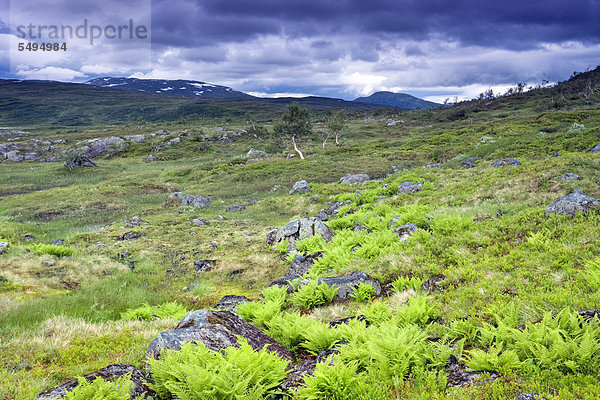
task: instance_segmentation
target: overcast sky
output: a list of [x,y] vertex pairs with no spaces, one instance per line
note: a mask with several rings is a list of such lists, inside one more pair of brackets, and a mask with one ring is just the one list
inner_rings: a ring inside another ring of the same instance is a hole
[[[0,78],[47,79],[80,82],[100,76],[126,76],[167,79],[190,79],[225,85],[256,95],[321,95],[350,99],[382,90],[407,92],[427,99],[440,101],[447,97],[472,98],[489,87],[500,93],[519,82],[540,83],[543,79],[553,82],[566,79],[572,74],[600,64],[600,0],[393,0],[134,0],[126,1],[57,0],[51,2],[28,0],[0,0]],[[148,27],[148,37],[123,40],[100,38],[91,46],[88,39],[67,39],[67,52],[17,52],[17,43],[37,40],[17,37],[16,25],[82,24],[84,19],[103,28],[128,22]]]

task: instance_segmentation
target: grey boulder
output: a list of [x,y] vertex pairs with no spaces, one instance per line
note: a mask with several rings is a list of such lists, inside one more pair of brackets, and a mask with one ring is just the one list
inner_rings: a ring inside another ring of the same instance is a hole
[[600,201],[596,200],[596,199],[586,195],[578,188],[576,191],[557,200],[548,206],[545,211],[546,214],[566,214],[575,215],[578,211],[586,214],[590,211],[598,211],[600,208]]
[[469,157],[460,164],[460,167],[470,169],[468,168],[472,168],[475,166],[475,162],[480,159],[478,158],[480,157]]
[[408,181],[406,181],[399,185],[398,191],[397,189],[397,194],[408,193],[415,193],[423,189],[423,183],[421,182],[412,183]]
[[251,159],[262,158],[268,157],[269,154],[264,151],[252,148],[247,152],[246,157],[247,159]]
[[416,224],[412,223],[408,223],[397,227],[393,229],[393,233],[396,233],[399,237],[402,242],[405,243],[408,238],[408,237],[412,236],[416,232],[418,228]]
[[586,152],[593,153],[600,153],[600,141]]
[[209,207],[211,203],[211,196],[193,195],[189,194],[185,195],[181,192],[177,192],[172,194],[167,198],[163,204],[164,207],[171,204],[175,204],[184,206],[188,205],[199,208]]
[[368,174],[347,174],[339,180],[340,185],[341,184],[352,184],[365,182],[369,180],[370,179]]
[[354,272],[348,276],[336,277],[331,277],[321,278],[317,281],[320,283],[325,283],[329,286],[333,286],[338,288],[338,291],[333,300],[346,300],[351,299],[356,288],[361,284],[370,284],[374,289],[374,295],[377,296],[381,294],[381,284],[375,279],[363,272]]
[[10,244],[6,242],[0,241],[0,254],[3,254],[9,247],[10,249]]
[[506,158],[498,160],[490,165],[493,167],[512,166],[518,166],[522,165],[519,160],[518,160],[514,158]]
[[123,139],[118,137],[113,136],[107,138],[94,140],[86,149],[86,155],[91,158],[94,158],[104,154],[113,153],[122,151],[128,147],[128,143]]
[[335,234],[332,230],[319,219],[314,217],[309,218],[301,218],[292,220],[276,232],[274,243],[278,243],[284,240],[302,240],[315,235],[320,234],[326,242],[329,242]]
[[301,180],[294,183],[292,190],[288,193],[291,195],[300,194],[310,193],[310,187],[307,181],[305,180]]
[[294,358],[289,350],[232,312],[224,311],[196,310],[188,313],[179,323],[174,330],[161,332],[149,345],[146,355],[149,358],[159,359],[162,349],[180,350],[183,343],[203,343],[209,350],[219,351],[231,346],[239,347],[237,335],[243,337],[253,349],[258,351],[265,347],[270,351],[275,353],[283,359],[290,361]]
[[565,174],[561,176],[561,180],[578,180],[580,179],[579,175],[578,175],[574,173],[565,173]]
[[284,276],[284,279],[290,279],[296,276],[301,276],[307,273],[311,270],[312,266],[316,260],[322,256],[322,252],[317,252],[306,255],[298,254],[295,255],[289,268]]

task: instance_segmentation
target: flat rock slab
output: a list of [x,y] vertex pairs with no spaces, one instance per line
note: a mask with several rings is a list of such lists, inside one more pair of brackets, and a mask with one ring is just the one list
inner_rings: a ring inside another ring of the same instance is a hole
[[245,338],[253,349],[258,351],[265,347],[270,351],[274,352],[283,359],[290,361],[294,358],[289,350],[232,312],[226,311],[197,310],[190,312],[182,319],[174,330],[162,332],[151,342],[145,355],[149,358],[159,359],[162,349],[180,350],[183,343],[203,343],[209,350],[218,351],[233,346],[239,348],[237,335]]
[[234,295],[224,295],[219,301],[214,308],[219,310],[228,311],[234,312],[236,307],[240,304],[242,304],[250,301],[251,300],[244,296]]
[[303,218],[291,220],[285,226],[278,230],[275,236],[274,243],[278,243],[284,240],[302,240],[315,235],[320,234],[326,242],[329,242],[335,234],[333,231],[318,218],[313,217],[311,218]]
[[339,277],[333,277],[321,278],[317,281],[320,283],[325,283],[329,286],[333,286],[338,288],[338,291],[333,300],[346,300],[351,299],[356,288],[361,284],[370,284],[374,289],[374,295],[378,297],[381,293],[381,283],[364,272],[353,272],[351,275]]
[[340,185],[341,184],[352,184],[365,182],[369,180],[370,178],[368,174],[347,174],[339,180]]
[[561,176],[561,180],[577,180],[581,179],[578,174],[572,173],[565,173],[565,174]]
[[557,200],[548,206],[545,211],[546,214],[567,214],[574,215],[578,212],[587,213],[590,211],[600,211],[600,201],[596,200],[596,199],[586,195],[578,188],[576,191]]
[[[99,370],[83,376],[86,379],[91,382],[99,377],[107,381],[113,381],[124,375],[131,373],[131,380],[134,384],[130,399],[145,398],[151,396],[155,396],[154,392],[150,390],[142,372],[133,366],[124,364],[113,364]],[[56,387],[42,392],[37,395],[35,399],[38,400],[61,399],[66,397],[66,393],[73,390],[79,384],[77,380],[73,380]]]

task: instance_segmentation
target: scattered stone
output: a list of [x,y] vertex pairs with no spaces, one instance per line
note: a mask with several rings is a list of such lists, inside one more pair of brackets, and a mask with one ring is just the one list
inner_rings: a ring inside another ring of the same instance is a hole
[[514,158],[505,158],[497,161],[491,164],[492,167],[512,166],[518,166],[522,165],[519,160],[518,160]]
[[197,273],[205,272],[211,270],[213,265],[216,263],[216,260],[210,260],[206,259],[208,260],[198,260],[194,261],[194,267]]
[[10,248],[10,244],[6,242],[0,241],[0,254],[2,254],[8,250]]
[[481,158],[477,157],[469,157],[460,164],[460,167],[470,169],[468,168],[472,168],[475,166],[475,162]]
[[267,233],[266,238],[266,244],[270,246],[274,245],[275,243],[277,232],[279,230],[275,229],[272,229]]
[[416,167],[416,165],[414,164],[406,164],[402,163],[404,164],[393,165],[395,166],[390,166],[388,176],[391,175],[395,174],[403,170],[411,169]]
[[296,388],[304,384],[304,379],[309,376],[313,374],[315,368],[317,363],[317,358],[308,358],[297,363],[293,363],[288,367],[289,371],[288,375],[278,388],[283,392],[291,392]]
[[435,275],[430,278],[422,284],[420,290],[433,292],[442,291],[448,285],[444,285],[442,284],[447,276],[441,274],[439,275]]
[[[134,384],[130,395],[130,399],[146,398],[157,395],[149,388],[148,383],[144,377],[143,373],[133,366],[124,364],[112,364],[97,371],[83,376],[87,380],[91,382],[99,377],[107,381],[113,381],[127,374],[131,374],[131,380]],[[66,397],[66,393],[72,390],[78,386],[78,380],[73,380],[56,387],[42,392],[36,396],[35,400],[42,400],[61,399]]]
[[294,290],[294,286],[293,281],[297,279],[302,278],[298,275],[291,274],[289,275],[285,274],[287,275],[283,278],[277,279],[272,282],[267,286],[268,288],[276,286],[276,287],[281,288],[286,288],[287,294],[291,294]]
[[119,234],[117,237],[118,240],[133,240],[147,236],[143,233],[141,233],[133,231],[129,231]]
[[152,155],[152,154],[148,156],[145,161],[146,163],[150,163],[155,161],[159,158],[155,155]]
[[126,226],[129,227],[146,226],[150,224],[148,222],[141,219],[138,215],[134,215],[131,221],[126,220],[124,221]]
[[349,276],[321,278],[317,281],[320,283],[325,283],[330,286],[334,286],[338,288],[338,291],[333,300],[350,300],[355,290],[360,284],[370,284],[374,289],[374,296],[379,296],[381,293],[381,284],[375,279],[363,272],[354,272]]
[[234,212],[245,211],[246,209],[246,205],[230,205],[232,206],[228,206],[225,211],[228,212]]
[[[257,162],[265,160],[263,159],[265,158],[260,158],[261,157],[257,158],[250,158],[245,161],[248,163],[253,162]],[[242,165],[241,163],[240,165]]]
[[82,154],[78,154],[80,155],[75,155],[71,157],[69,157],[65,163],[65,166],[70,170],[71,170],[77,167],[95,167],[97,166],[95,162],[91,160],[91,158],[86,155]]
[[196,219],[192,219],[191,223],[193,226],[197,226],[210,225],[210,222],[206,220],[203,220],[195,218]]
[[341,184],[352,184],[365,182],[369,180],[370,179],[368,174],[347,174],[339,180],[340,185]]
[[214,308],[218,310],[228,311],[235,312],[236,307],[241,304],[251,301],[251,300],[244,296],[232,295],[226,295],[221,298]]
[[212,200],[210,196],[194,195],[189,194],[185,195],[180,192],[175,192],[169,196],[162,205],[165,206],[175,204],[184,206],[188,205],[199,208],[202,208],[210,206]]
[[151,342],[145,355],[149,358],[159,359],[162,349],[180,350],[183,343],[192,342],[202,342],[209,350],[218,351],[231,346],[239,347],[237,337],[238,335],[246,339],[251,347],[257,351],[265,347],[270,351],[278,354],[282,359],[290,361],[294,359],[289,350],[235,314],[228,311],[195,310],[190,312],[182,319],[174,330],[162,332]]
[[32,235],[28,234],[27,234],[25,235],[24,236],[24,240],[27,241],[31,241],[36,240],[36,237]]
[[600,151],[600,141],[586,152],[593,153],[599,153]]
[[86,154],[90,158],[94,158],[104,154],[111,153],[111,154],[125,150],[129,145],[124,139],[117,137],[114,136],[102,139],[97,139],[93,140],[91,144],[83,148]]
[[581,179],[578,174],[572,173],[565,173],[565,174],[561,176],[561,180],[579,180]]
[[543,396],[536,392],[531,392],[533,393],[525,393],[521,394],[514,399],[516,400],[548,400],[547,398]]
[[336,218],[340,209],[343,207],[351,204],[351,200],[330,202],[329,201],[328,208],[321,210],[317,217],[322,221],[326,221],[331,218]]
[[576,191],[557,200],[547,207],[545,213],[548,214],[567,214],[574,215],[578,212],[581,212],[585,214],[592,210],[597,211],[600,209],[600,202],[594,198],[587,196],[578,188]]
[[408,181],[404,181],[402,184],[400,184],[396,194],[409,193],[415,193],[422,190],[423,187],[423,183],[421,182],[412,183]]
[[288,193],[291,195],[309,193],[310,191],[310,187],[307,181],[305,180],[301,180],[294,183],[292,190]]
[[56,265],[56,262],[50,261],[43,261],[42,260],[41,265],[46,266],[52,266]]
[[310,271],[314,263],[318,258],[322,257],[323,253],[319,252],[315,252],[305,256],[301,254],[296,254],[293,259],[291,264],[284,276],[285,279],[292,279],[289,277],[296,276],[302,276]]
[[560,156],[561,154],[560,152],[556,152],[554,153],[553,153],[551,157],[555,158]]
[[216,241],[212,241],[211,244],[211,245],[213,249],[213,250],[217,250],[218,246],[218,243]]
[[50,243],[50,244],[55,246],[62,245],[63,245],[64,241],[64,239],[57,239]]
[[277,231],[274,243],[278,243],[284,240],[293,241],[298,240],[302,240],[315,235],[320,234],[325,241],[329,242],[335,234],[333,231],[318,218],[313,217],[311,218],[303,218],[291,220],[283,227]]
[[584,318],[587,321],[591,320],[595,318],[600,319],[600,310],[586,310],[584,311],[580,311],[578,314]]
[[258,197],[252,197],[247,201],[246,206],[248,206],[254,204],[262,199]]
[[354,220],[356,221],[353,221],[353,231],[358,232],[365,232],[369,233],[371,232],[367,227],[363,225],[358,221]]
[[438,164],[429,164],[422,167],[425,169],[441,169],[443,168],[442,165]]
[[[393,229],[393,233],[397,234],[402,242],[405,243],[407,239],[411,236],[416,232],[418,228],[416,224],[412,223],[408,223],[397,227]],[[391,220],[390,223],[392,222]]]
[[252,148],[247,152],[246,157],[248,159],[265,158],[269,156],[269,154],[264,151]]

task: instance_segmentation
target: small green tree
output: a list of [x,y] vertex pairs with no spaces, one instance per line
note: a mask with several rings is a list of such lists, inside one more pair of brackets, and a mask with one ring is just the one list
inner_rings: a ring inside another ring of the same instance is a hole
[[[336,113],[336,114],[329,118],[326,126],[329,131],[335,134],[335,141],[336,145],[339,145],[339,136],[340,132],[344,129],[345,125],[346,117],[346,112],[343,108]],[[329,134],[323,143],[323,149],[326,142],[329,137]]]
[[296,103],[292,103],[288,105],[286,110],[281,119],[274,127],[275,134],[281,137],[286,136],[291,137],[291,141],[295,151],[299,154],[300,159],[304,159],[303,152],[299,149],[297,139],[308,136],[312,131],[312,127],[310,111],[306,108],[301,107]]

